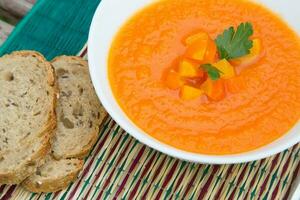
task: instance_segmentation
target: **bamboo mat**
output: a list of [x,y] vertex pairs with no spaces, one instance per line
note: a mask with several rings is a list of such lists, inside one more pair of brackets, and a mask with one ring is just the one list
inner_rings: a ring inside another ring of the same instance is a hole
[[[56,193],[40,194],[29,193],[19,186],[0,186],[0,199],[7,199],[110,199],[211,199],[216,200],[243,199],[287,199],[294,181],[300,168],[300,144],[275,156],[266,159],[244,164],[234,165],[206,165],[190,163],[176,159],[160,153],[142,144],[133,138],[108,117],[101,129],[97,143],[85,162],[84,170],[79,175],[79,179],[64,190]],[[72,5],[70,0],[40,0],[27,17],[19,25],[7,41],[0,49],[0,54],[20,49],[35,49],[43,52],[50,59],[59,54],[76,54],[79,50],[79,55],[86,58],[87,47],[80,50],[88,33],[88,27],[94,10],[99,2],[92,0],[72,0]],[[79,7],[86,7],[90,8],[90,13],[77,11]],[[51,5],[58,7],[55,11],[42,6]],[[71,19],[73,24],[60,17],[66,15]],[[58,22],[58,17],[62,25],[55,29],[54,22]],[[65,15],[66,5],[74,7],[67,9],[73,11]],[[46,33],[48,40],[44,40],[46,36],[37,34],[42,32]],[[44,16],[52,17],[48,22]],[[45,28],[48,23],[52,31]],[[45,24],[35,24],[41,21]],[[42,7],[44,13],[40,15]],[[56,5],[51,3],[55,1]]]

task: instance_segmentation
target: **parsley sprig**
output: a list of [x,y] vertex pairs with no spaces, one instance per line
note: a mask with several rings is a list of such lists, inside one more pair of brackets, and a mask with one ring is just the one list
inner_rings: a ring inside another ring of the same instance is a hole
[[202,67],[202,68],[206,73],[207,71],[207,73],[212,80],[218,80],[223,72],[218,69],[211,64],[204,64],[200,66]]
[[252,48],[253,44],[252,40],[250,40],[250,38],[253,34],[253,28],[251,23],[247,22],[246,23],[242,23],[237,27],[236,31],[233,26],[223,32],[221,35],[217,36],[215,42],[217,46],[220,58],[220,60],[224,58],[228,60],[236,58],[241,57],[250,53],[250,49]]
[[[250,49],[253,47],[253,43],[250,39],[250,38],[253,34],[253,27],[251,23],[247,22],[246,23],[242,23],[238,26],[236,30],[232,27],[229,28],[225,30],[222,34],[218,35],[215,41],[218,50],[219,56],[220,59],[224,59],[229,60],[236,58],[238,58],[246,55],[250,53]],[[218,69],[211,64],[204,64],[200,66],[208,75],[212,80],[218,80],[223,72]]]

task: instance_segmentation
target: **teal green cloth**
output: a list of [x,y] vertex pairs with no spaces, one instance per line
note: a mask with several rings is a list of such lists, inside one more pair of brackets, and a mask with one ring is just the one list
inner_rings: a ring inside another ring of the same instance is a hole
[[101,0],[39,0],[29,13],[17,26],[6,42],[0,47],[0,56],[16,50],[35,50],[41,52],[49,60],[58,55],[76,55],[87,41],[90,24],[94,13]]

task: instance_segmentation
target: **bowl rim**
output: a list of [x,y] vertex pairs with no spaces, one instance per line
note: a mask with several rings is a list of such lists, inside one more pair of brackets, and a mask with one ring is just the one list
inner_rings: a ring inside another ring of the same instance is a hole
[[[293,137],[286,142],[278,142],[281,138],[269,144],[255,150],[238,154],[220,155],[208,155],[189,152],[181,150],[161,142],[150,136],[134,124],[126,115],[119,106],[116,99],[112,95],[114,102],[112,102],[107,96],[109,92],[106,87],[103,90],[103,81],[110,89],[110,86],[106,71],[107,69],[107,52],[105,56],[101,54],[109,51],[110,45],[107,46],[107,43],[111,44],[111,41],[105,41],[105,45],[99,49],[101,39],[99,38],[104,35],[99,33],[99,29],[101,26],[106,27],[100,24],[105,22],[102,19],[104,13],[107,6],[116,5],[124,0],[102,0],[95,13],[91,24],[88,42],[88,53],[89,71],[96,93],[104,107],[112,118],[128,133],[142,143],[152,148],[170,156],[191,162],[210,164],[234,164],[248,162],[265,158],[271,156],[291,147],[300,141],[300,134]],[[281,137],[287,136],[291,132],[295,132],[300,129],[300,124],[299,122],[285,135]],[[101,74],[101,78],[108,79],[100,81],[99,72],[99,68],[104,68],[100,71],[106,74]],[[131,1],[152,2],[152,0],[129,0]],[[120,115],[120,112],[116,112],[119,108],[124,115]],[[127,20],[123,18],[123,22]],[[108,21],[106,25],[110,25]],[[103,59],[105,59],[105,63],[103,63]],[[144,4],[143,7],[147,5],[148,4]],[[100,49],[105,47],[107,49]],[[104,65],[103,67],[97,67]]]

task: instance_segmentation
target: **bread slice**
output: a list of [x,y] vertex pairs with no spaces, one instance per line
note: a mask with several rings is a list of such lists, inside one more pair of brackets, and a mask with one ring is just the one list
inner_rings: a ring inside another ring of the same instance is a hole
[[43,56],[36,52],[30,51],[21,51],[3,56],[0,60],[0,154],[0,184],[15,184],[19,183],[29,176],[35,173],[37,167],[43,164],[43,160],[50,149],[50,140],[56,125],[55,108],[57,93],[55,81],[54,71],[50,63],[45,60]]
[[56,159],[67,158],[83,158],[90,150],[97,140],[99,132],[99,126],[106,115],[104,108],[101,105],[96,94],[91,81],[88,68],[88,62],[78,57],[72,57],[62,56],[53,60],[52,64],[55,69],[60,90],[60,96],[57,108],[56,110],[58,119],[57,130],[52,149],[52,154]]
[[71,181],[75,180],[83,165],[83,161],[79,159],[66,159],[56,160],[49,156],[46,161],[46,164],[39,168],[36,173],[25,180],[23,184],[28,190],[36,193],[47,192],[52,192],[61,190],[65,188]]
[[[56,110],[58,121],[56,133],[52,146],[51,156],[55,158],[48,159],[43,167],[40,168],[35,175],[30,177],[24,181],[23,186],[30,191],[35,192],[54,192],[62,189],[75,179],[79,171],[82,167],[82,158],[86,156],[97,140],[99,132],[99,127],[107,114],[101,105],[96,95],[90,79],[87,62],[78,57],[71,57],[63,56],[55,59],[52,63],[56,71],[56,74],[60,91],[60,96]],[[72,163],[72,167],[66,166],[66,163]]]

